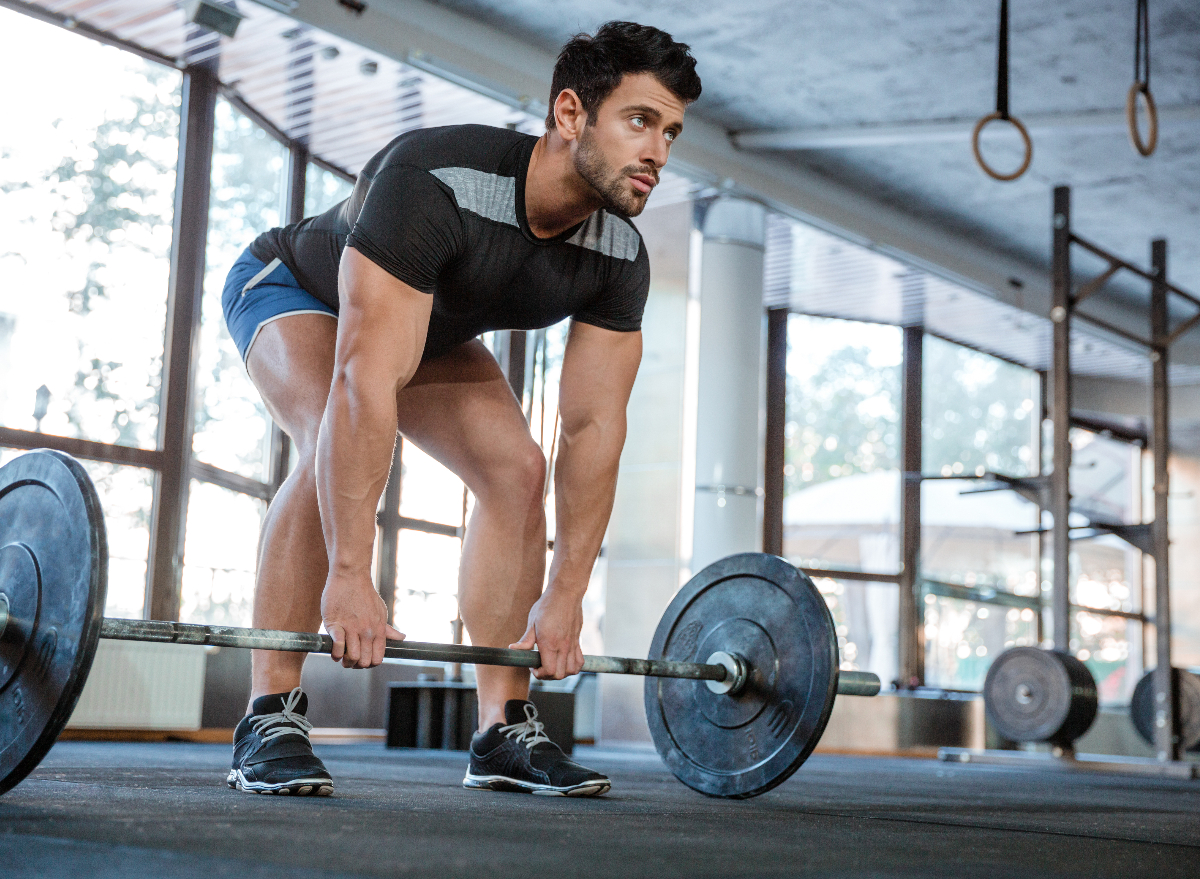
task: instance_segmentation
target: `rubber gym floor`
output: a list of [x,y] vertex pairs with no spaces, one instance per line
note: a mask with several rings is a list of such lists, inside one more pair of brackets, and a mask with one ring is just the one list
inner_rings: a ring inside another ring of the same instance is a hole
[[235,793],[223,784],[229,747],[208,744],[61,742],[24,782],[0,798],[0,875],[7,877],[298,877],[468,876],[472,877],[597,876],[1077,877],[1200,876],[1200,782],[953,766],[926,759],[814,756],[786,783],[752,801],[707,799],[678,783],[652,752],[578,748],[575,757],[610,774],[616,786],[608,796],[588,800],[467,791],[460,787],[465,757],[448,752],[387,750],[380,744],[318,745],[338,787],[331,798],[289,798]]

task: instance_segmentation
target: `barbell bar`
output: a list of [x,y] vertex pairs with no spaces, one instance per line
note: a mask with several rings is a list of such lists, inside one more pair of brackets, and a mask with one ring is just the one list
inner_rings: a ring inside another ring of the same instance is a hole
[[[643,676],[647,721],[658,752],[680,780],[706,795],[740,798],[754,796],[783,782],[811,754],[828,721],[836,694],[874,696],[881,685],[875,674],[840,669],[838,641],[829,607],[811,580],[784,559],[760,553],[742,553],[708,565],[678,591],[658,624],[647,659],[586,656],[583,671]],[[100,639],[215,646],[330,654],[334,640],[323,634],[102,617],[107,590],[107,540],[98,496],[83,466],[65,454],[43,450],[21,456],[0,469],[0,794],[35,768],[67,722],[83,688]],[[536,668],[542,664],[538,651],[389,640],[384,655],[401,659]]]
[[[332,653],[334,641],[328,634],[143,620],[104,618],[100,633],[100,639],[198,645],[325,654]],[[385,657],[401,659],[539,669],[542,665],[539,651],[436,643],[388,640]],[[585,655],[582,672],[710,681],[731,684],[730,693],[740,692],[739,674],[724,664]],[[837,695],[874,696],[880,691],[880,679],[873,672],[839,671]],[[736,663],[741,657],[730,654]],[[748,668],[740,676],[748,676]]]

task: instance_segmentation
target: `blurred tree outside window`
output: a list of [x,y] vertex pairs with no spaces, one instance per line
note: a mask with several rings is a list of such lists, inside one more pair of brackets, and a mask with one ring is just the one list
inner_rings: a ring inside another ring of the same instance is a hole
[[[219,299],[229,267],[258,234],[280,224],[286,185],[287,149],[224,99],[217,101],[205,277],[195,384],[196,413],[193,453],[198,460],[262,482],[268,477],[271,422],[226,327]],[[188,502],[181,608],[182,621],[249,626],[254,591],[257,546],[265,505],[258,499],[193,480]]]
[[309,217],[325,212],[350,196],[354,184],[335,174],[311,162],[306,168],[306,178],[304,216]]
[[271,423],[257,390],[253,387],[240,356],[226,328],[221,307],[221,294],[228,269],[257,235],[281,224],[286,187],[287,149],[227,101],[220,99],[217,104],[205,276],[195,387],[196,406],[193,451],[197,459],[253,479],[267,479]]
[[[898,327],[792,314],[788,321],[785,455],[784,555],[801,567],[896,574],[899,569],[899,447],[902,334]],[[886,684],[898,675],[898,597],[896,584],[818,578],[817,584],[835,616],[843,668],[875,671]]]
[[[7,9],[0,9],[0,75],[9,86],[0,92],[0,150],[0,366],[0,424],[7,427],[147,449],[158,446],[158,424],[179,129],[181,73]],[[144,601],[154,474],[144,468],[85,461],[103,504],[109,549],[109,587],[105,612],[111,616],[141,617]],[[0,464],[22,452],[4,448]]]
[[0,421],[4,426],[146,448],[156,447],[179,122],[180,73],[116,49],[104,46],[14,12],[0,9],[0,70],[8,83],[26,82],[31,57],[54,57],[31,88],[6,88],[0,95],[0,117],[21,123],[0,126],[0,271],[6,281],[0,289]]
[[[942,478],[922,482],[921,577],[923,581],[927,684],[955,689],[978,690],[993,659],[1009,647],[1038,643],[1036,613],[1041,592],[1038,539],[1039,510],[1037,506],[1011,490],[979,491],[996,485],[966,478],[991,472],[1012,476],[1036,476],[1041,379],[1034,371],[942,339],[926,335],[923,354],[923,474]],[[970,600],[943,593],[957,586],[978,590],[979,596],[1000,590],[1026,599],[1009,604]]]
[[901,331],[896,327],[790,314],[788,336],[785,447],[785,498],[784,531],[785,554],[807,566],[895,573],[898,569],[900,379],[902,351]]

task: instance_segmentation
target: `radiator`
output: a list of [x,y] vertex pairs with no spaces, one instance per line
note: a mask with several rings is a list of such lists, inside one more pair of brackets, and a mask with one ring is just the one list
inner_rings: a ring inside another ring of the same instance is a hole
[[156,729],[196,730],[200,728],[203,703],[206,652],[203,646],[101,640],[89,676],[67,727],[84,728]]

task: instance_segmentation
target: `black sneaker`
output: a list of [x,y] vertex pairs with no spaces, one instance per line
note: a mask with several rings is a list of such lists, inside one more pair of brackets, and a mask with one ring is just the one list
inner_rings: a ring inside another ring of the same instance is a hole
[[299,686],[289,693],[265,695],[254,700],[251,714],[241,719],[234,733],[233,765],[226,780],[230,787],[241,791],[265,794],[328,796],[333,791],[333,781],[322,763],[313,753],[308,734],[312,724],[305,717],[308,699]]
[[575,796],[592,796],[606,793],[611,787],[610,779],[572,761],[543,732],[543,724],[537,720],[537,710],[530,701],[510,700],[505,704],[505,718],[509,725],[495,724],[485,731],[476,733],[471,740],[469,768],[462,784],[467,789],[526,792],[544,795]]

